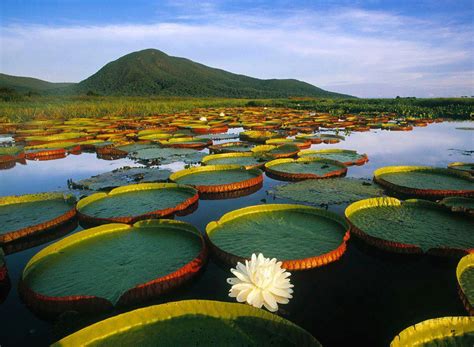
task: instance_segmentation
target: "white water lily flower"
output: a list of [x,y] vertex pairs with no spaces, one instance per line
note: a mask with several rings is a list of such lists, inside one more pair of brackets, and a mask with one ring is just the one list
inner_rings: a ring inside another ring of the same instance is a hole
[[223,113],[222,111],[219,115],[220,117],[224,117],[225,115],[224,111]]
[[204,122],[207,121],[207,117],[200,117],[199,120]]
[[291,274],[281,267],[282,262],[278,262],[274,257],[273,259],[265,258],[261,253],[257,256],[253,253],[250,261],[246,260],[244,265],[238,261],[236,268],[231,270],[232,274],[237,277],[228,278],[227,282],[232,285],[228,296],[235,297],[238,302],[246,302],[250,305],[259,308],[263,306],[270,311],[274,312],[278,310],[278,304],[287,304],[292,297],[293,289],[289,278]]

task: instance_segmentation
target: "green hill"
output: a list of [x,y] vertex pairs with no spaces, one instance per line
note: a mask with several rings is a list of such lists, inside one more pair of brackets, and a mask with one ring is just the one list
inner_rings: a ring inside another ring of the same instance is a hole
[[148,49],[131,53],[107,64],[96,73],[79,83],[53,83],[33,78],[13,76],[0,73],[0,88],[21,93],[27,93],[32,92],[42,94],[85,94],[143,96],[155,95],[164,96],[191,97],[257,98],[317,97],[328,98],[347,98],[352,96],[330,92],[319,88],[307,83],[293,79],[274,79],[264,80],[232,73],[219,69],[209,67],[184,58],[173,57],[155,49]]
[[275,98],[299,96],[322,97],[350,97],[346,95],[329,92],[307,83],[292,79],[278,80],[279,79],[262,80],[232,73],[219,69],[212,68],[183,58],[169,56],[161,51],[153,49],[148,49],[128,54],[107,64],[95,74],[73,87],[77,91],[81,93],[91,92],[103,95],[153,95],[207,97]]
[[26,77],[14,76],[0,73],[0,88],[4,88],[14,90],[21,93],[29,93],[27,92],[41,93],[58,91],[71,86],[75,83],[54,83],[34,78]]

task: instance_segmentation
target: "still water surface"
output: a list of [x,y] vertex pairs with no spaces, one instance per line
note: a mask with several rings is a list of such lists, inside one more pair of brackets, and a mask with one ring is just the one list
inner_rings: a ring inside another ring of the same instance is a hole
[[[343,257],[337,262],[321,268],[292,274],[292,281],[295,285],[294,299],[278,313],[309,331],[325,346],[387,346],[395,335],[408,326],[430,318],[466,314],[457,293],[455,270],[457,261],[453,259],[441,259],[424,256],[411,257],[391,255],[370,249],[352,237]],[[454,161],[474,162],[474,131],[455,129],[459,127],[474,127],[474,122],[447,122],[434,124],[408,132],[393,132],[378,130],[348,135],[345,141],[330,145],[312,145],[313,149],[334,148],[349,149],[368,154],[369,162],[362,166],[350,166],[347,176],[370,178],[376,168],[389,165],[429,165],[443,167]],[[5,302],[0,305],[0,346],[20,346],[47,345],[87,325],[121,312],[117,311],[101,315],[81,316],[69,313],[54,321],[44,321],[34,316],[19,299],[17,285],[24,266],[35,253],[54,241],[5,256],[12,285]],[[27,161],[26,165],[18,164],[12,169],[0,171],[0,196],[62,190],[67,190],[67,179],[77,180],[125,166],[139,166],[130,159],[107,161],[98,159],[95,154],[84,153],[52,161]],[[234,209],[262,203],[283,203],[291,201],[274,198],[266,192],[277,185],[286,183],[265,177],[263,186],[259,191],[244,197],[222,200],[200,200],[198,209],[194,213],[177,219],[192,223],[202,231],[209,222]],[[229,287],[225,280],[230,274],[229,269],[211,260],[202,275],[190,284],[174,293],[145,305],[185,299],[207,299],[233,302],[227,295]],[[328,207],[334,212],[343,213],[345,205]],[[163,166],[175,170],[182,168],[182,163]]]

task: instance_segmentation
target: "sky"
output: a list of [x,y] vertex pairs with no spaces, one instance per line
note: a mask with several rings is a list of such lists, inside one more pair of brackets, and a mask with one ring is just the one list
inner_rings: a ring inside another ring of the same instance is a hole
[[352,1],[338,0],[312,1],[284,0],[202,1],[194,0],[136,1],[46,0],[39,1],[1,0],[0,5],[0,72],[13,75],[34,77],[54,82],[78,82],[90,76],[107,63],[131,52],[149,48],[156,48],[170,55],[184,57],[212,67],[259,78],[295,78],[328,90],[363,97],[388,97],[405,96],[428,97],[474,95],[474,0],[468,0],[386,0]]

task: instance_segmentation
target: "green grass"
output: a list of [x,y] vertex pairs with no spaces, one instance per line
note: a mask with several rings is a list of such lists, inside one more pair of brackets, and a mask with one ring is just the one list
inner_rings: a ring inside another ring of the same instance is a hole
[[17,100],[0,101],[0,120],[9,121],[25,121],[35,119],[65,119],[77,117],[132,116],[144,116],[185,111],[197,108],[213,108],[258,106],[281,107],[310,110],[318,112],[328,112],[332,114],[381,112],[388,113],[394,112],[402,116],[412,117],[435,118],[471,119],[474,114],[474,99],[449,98],[437,99],[323,99],[319,98],[291,99],[246,99],[210,98],[149,97],[61,96],[23,96]]

